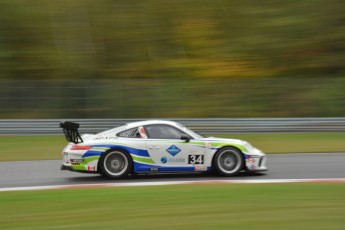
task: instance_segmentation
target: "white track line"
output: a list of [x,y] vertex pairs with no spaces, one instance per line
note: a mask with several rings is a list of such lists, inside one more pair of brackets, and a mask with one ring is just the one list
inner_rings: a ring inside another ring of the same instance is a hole
[[76,188],[83,188],[106,187],[113,187],[148,186],[176,185],[195,184],[256,184],[279,183],[345,183],[345,178],[328,178],[326,179],[268,179],[246,180],[216,180],[194,181],[180,181],[158,182],[141,182],[119,183],[91,184],[69,185],[62,185],[40,186],[16,187],[0,188],[0,192],[13,191],[18,191],[41,190],[57,189]]

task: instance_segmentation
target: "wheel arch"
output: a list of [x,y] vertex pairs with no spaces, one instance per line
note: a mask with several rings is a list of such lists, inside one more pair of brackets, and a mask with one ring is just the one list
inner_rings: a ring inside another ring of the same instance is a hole
[[217,154],[217,153],[221,151],[225,148],[229,147],[233,148],[237,150],[241,153],[242,159],[243,157],[244,163],[242,169],[246,169],[246,164],[245,162],[246,156],[243,152],[238,146],[229,144],[228,145],[224,145],[220,147],[217,151],[214,152],[212,158],[211,163],[211,167],[214,168],[214,161],[215,157]]
[[116,147],[112,147],[105,151],[101,153],[100,157],[97,164],[97,170],[98,172],[100,168],[100,164],[104,161],[103,160],[107,153],[114,151],[119,151],[123,152],[129,156],[132,162],[132,167],[131,171],[133,172],[134,168],[134,161],[132,156],[128,150],[124,148],[117,146]]

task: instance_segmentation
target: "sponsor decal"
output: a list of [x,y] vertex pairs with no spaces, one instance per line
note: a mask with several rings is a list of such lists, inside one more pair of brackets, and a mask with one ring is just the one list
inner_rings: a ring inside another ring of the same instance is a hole
[[161,161],[163,164],[167,163],[168,160],[167,157],[163,157],[162,156]]
[[70,162],[73,163],[80,163],[84,162],[84,159],[70,159]]
[[117,137],[113,137],[109,136],[111,137],[105,136],[101,136],[103,137],[95,137],[94,140],[104,140],[113,139],[117,139]]
[[96,171],[96,166],[91,166],[89,165],[87,169],[89,171]]
[[183,163],[187,160],[184,158],[174,158],[170,157],[170,158],[164,156],[164,157],[161,158],[161,161],[163,164],[168,163]]
[[197,165],[195,167],[195,171],[207,171],[207,166]]
[[159,169],[157,168],[150,168],[150,171],[159,171]]
[[255,161],[255,159],[254,158],[250,158],[246,161],[248,161],[248,163],[254,163]]
[[250,168],[254,170],[255,168],[256,170],[256,166],[255,165],[251,165]]
[[204,162],[204,155],[188,155],[188,164],[203,164]]
[[181,148],[180,150],[177,146],[173,145],[171,146],[167,149],[166,150],[170,155],[175,156],[180,152],[181,152]]
[[171,163],[181,163],[185,162],[185,158],[168,158],[168,162]]

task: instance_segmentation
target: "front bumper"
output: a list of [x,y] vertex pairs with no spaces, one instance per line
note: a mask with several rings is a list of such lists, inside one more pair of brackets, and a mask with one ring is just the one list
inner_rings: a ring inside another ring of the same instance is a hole
[[251,172],[257,172],[266,171],[268,170],[266,165],[267,157],[265,153],[258,149],[252,149],[254,150],[250,153],[246,155],[245,163],[246,165],[246,171]]

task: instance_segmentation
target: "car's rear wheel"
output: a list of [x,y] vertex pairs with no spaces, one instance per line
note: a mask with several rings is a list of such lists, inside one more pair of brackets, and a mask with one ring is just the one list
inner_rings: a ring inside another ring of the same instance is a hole
[[120,179],[126,177],[131,172],[133,164],[132,160],[128,153],[125,152],[120,150],[112,150],[114,151],[107,152],[100,160],[100,171],[102,175],[108,178],[115,179]]
[[231,147],[225,147],[217,152],[213,160],[213,165],[216,170],[220,175],[227,176],[233,176],[238,174],[243,168],[244,164],[244,160],[243,155],[238,149]]

